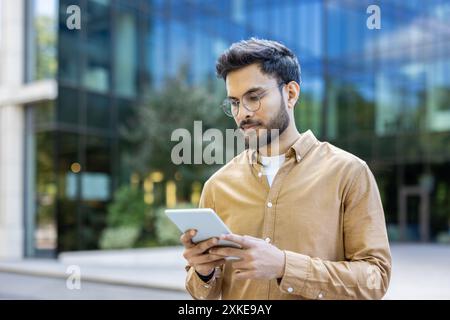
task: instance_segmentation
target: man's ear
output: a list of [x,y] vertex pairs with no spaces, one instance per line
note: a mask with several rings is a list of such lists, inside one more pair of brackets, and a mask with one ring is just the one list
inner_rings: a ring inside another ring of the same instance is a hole
[[300,87],[298,83],[294,81],[292,81],[287,84],[288,92],[288,107],[293,109],[296,104],[300,94]]

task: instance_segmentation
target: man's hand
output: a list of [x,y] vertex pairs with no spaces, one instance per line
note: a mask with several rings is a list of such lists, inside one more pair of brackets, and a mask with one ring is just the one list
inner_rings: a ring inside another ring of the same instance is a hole
[[222,235],[220,239],[231,241],[241,245],[242,249],[230,248],[214,248],[210,250],[210,253],[224,257],[231,256],[240,258],[240,260],[232,263],[233,268],[235,269],[236,279],[242,280],[247,279],[271,279],[280,278],[283,276],[285,265],[285,255],[283,251],[261,239],[256,238],[249,236],[243,236],[231,234],[226,235]]
[[188,261],[189,265],[193,267],[198,273],[204,276],[208,276],[216,267],[224,264],[225,260],[223,256],[216,255],[208,253],[209,249],[217,245],[218,241],[218,238],[213,238],[194,244],[191,239],[195,236],[196,232],[195,230],[189,230],[180,236],[180,242],[184,245],[185,249],[183,253],[183,257]]

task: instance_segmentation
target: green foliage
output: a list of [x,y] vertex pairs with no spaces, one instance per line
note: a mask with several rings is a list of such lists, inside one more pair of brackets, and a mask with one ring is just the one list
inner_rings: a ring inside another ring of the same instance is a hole
[[450,244],[450,232],[448,231],[446,232],[441,232],[437,235],[436,239],[437,243],[446,244]]
[[108,207],[107,220],[107,227],[103,232],[100,239],[99,244],[102,249],[115,249],[135,247],[142,236],[146,237],[154,235],[154,217],[152,208],[145,203],[143,192],[139,189],[128,186],[123,186],[116,191],[114,201]]
[[202,121],[203,132],[210,128],[216,128],[223,131],[227,128],[234,128],[235,126],[231,119],[225,116],[220,107],[221,101],[224,97],[224,93],[213,89],[210,93],[206,89],[187,86],[182,78],[167,80],[166,85],[159,91],[152,92],[149,96],[147,103],[134,110],[136,117],[120,129],[121,135],[130,147],[124,159],[134,172],[138,172],[143,176],[154,170],[161,171],[167,179],[172,179],[176,171],[184,177],[182,183],[190,184],[194,181],[205,181],[218,167],[206,165],[177,165],[171,162],[171,150],[180,141],[171,141],[171,137],[174,130],[181,128],[188,130],[193,137],[194,121]]
[[144,197],[143,192],[139,189],[128,186],[120,187],[115,194],[114,202],[109,205],[108,210],[107,223],[108,227],[142,227],[147,219],[153,220],[152,211],[148,205],[144,201]]
[[[122,186],[115,194],[114,200],[108,208],[107,221],[107,227],[101,235],[99,242],[100,249],[119,249],[137,247],[146,247],[172,245],[180,245],[179,239],[180,233],[176,226],[167,218],[164,212],[165,206],[155,208],[145,204],[142,191],[136,188],[132,188],[128,186]],[[190,203],[182,203],[175,208],[194,208]]]
[[129,226],[124,226],[122,227],[108,228],[104,230],[100,239],[100,249],[121,249],[134,247],[135,244],[139,236],[140,232],[139,227]]
[[[164,212],[165,207],[160,207],[155,211],[156,215],[156,234],[159,245],[180,245],[180,240],[179,240],[181,233],[177,227],[168,219]],[[184,203],[177,206],[176,208],[195,208],[192,204],[188,203]]]
[[[150,92],[146,102],[132,111],[132,115],[124,120],[125,125],[120,128],[121,138],[126,142],[122,148],[124,164],[130,172],[137,172],[141,177],[147,177],[150,172],[159,171],[163,173],[165,180],[177,180],[177,197],[187,202],[190,197],[192,182],[204,182],[218,167],[204,164],[198,165],[189,164],[183,165],[176,165],[171,160],[172,148],[180,141],[171,141],[171,137],[174,130],[181,128],[188,130],[193,137],[194,121],[202,121],[202,127],[203,133],[210,128],[216,128],[223,131],[227,128],[235,128],[235,124],[231,118],[226,117],[220,107],[221,102],[225,95],[224,89],[222,84],[215,89],[213,85],[198,88],[187,85],[188,81],[183,73],[176,79],[167,80],[166,85],[157,91]],[[163,184],[156,183],[153,190],[155,202],[154,206],[148,206],[144,201],[144,194],[139,188],[133,189],[127,186],[122,187],[116,192],[113,203],[109,206],[106,221],[107,227],[100,238],[100,246],[105,249],[170,245],[179,245],[180,232],[167,218],[164,213]],[[177,207],[193,207],[185,203]]]
[[57,33],[56,26],[57,22],[53,19],[45,16],[41,16],[36,18],[34,27],[36,31],[36,73],[35,77],[38,79],[55,78],[57,69],[56,48],[56,43]]

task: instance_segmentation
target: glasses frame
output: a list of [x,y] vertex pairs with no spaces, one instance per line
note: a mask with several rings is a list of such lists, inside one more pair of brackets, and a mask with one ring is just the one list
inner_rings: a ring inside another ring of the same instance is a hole
[[[241,99],[242,101],[242,105],[244,108],[250,112],[257,112],[261,107],[261,99],[267,95],[269,91],[273,89],[273,88],[277,88],[280,89],[281,87],[286,85],[286,83],[280,83],[276,86],[264,89],[264,91],[259,94],[257,94],[258,100],[258,106],[255,110],[250,109],[247,105],[243,103],[245,96],[252,94],[255,94],[255,92],[249,92],[245,94],[238,101],[234,101],[238,99],[236,99],[226,98],[221,105],[221,107],[225,114],[230,117],[236,117],[239,113],[240,108],[241,110]],[[238,103],[237,111],[235,115],[234,115],[232,111],[231,111],[233,107],[231,103],[236,102]]]

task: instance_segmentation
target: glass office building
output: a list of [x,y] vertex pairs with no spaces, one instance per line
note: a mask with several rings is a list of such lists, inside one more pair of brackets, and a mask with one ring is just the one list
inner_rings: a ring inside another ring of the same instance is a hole
[[[30,256],[69,250],[97,249],[100,231],[104,228],[106,207],[118,186],[129,181],[130,173],[122,161],[124,145],[117,128],[131,115],[131,108],[144,101],[152,89],[161,87],[167,77],[175,76],[186,65],[188,81],[199,86],[215,81],[215,61],[218,55],[233,42],[253,36],[281,41],[298,55],[303,70],[300,102],[296,109],[297,125],[302,132],[310,128],[317,136],[359,156],[369,164],[378,182],[386,214],[391,240],[435,241],[438,235],[449,230],[450,214],[450,3],[446,1],[280,0],[65,0],[27,0],[27,34],[26,81],[51,78],[57,82],[58,96],[56,100],[27,105],[26,111],[25,216],[26,254]],[[81,29],[69,29],[67,6],[79,5],[81,16]],[[372,13],[366,10],[372,3],[380,7],[380,29],[369,29],[367,22]]]

